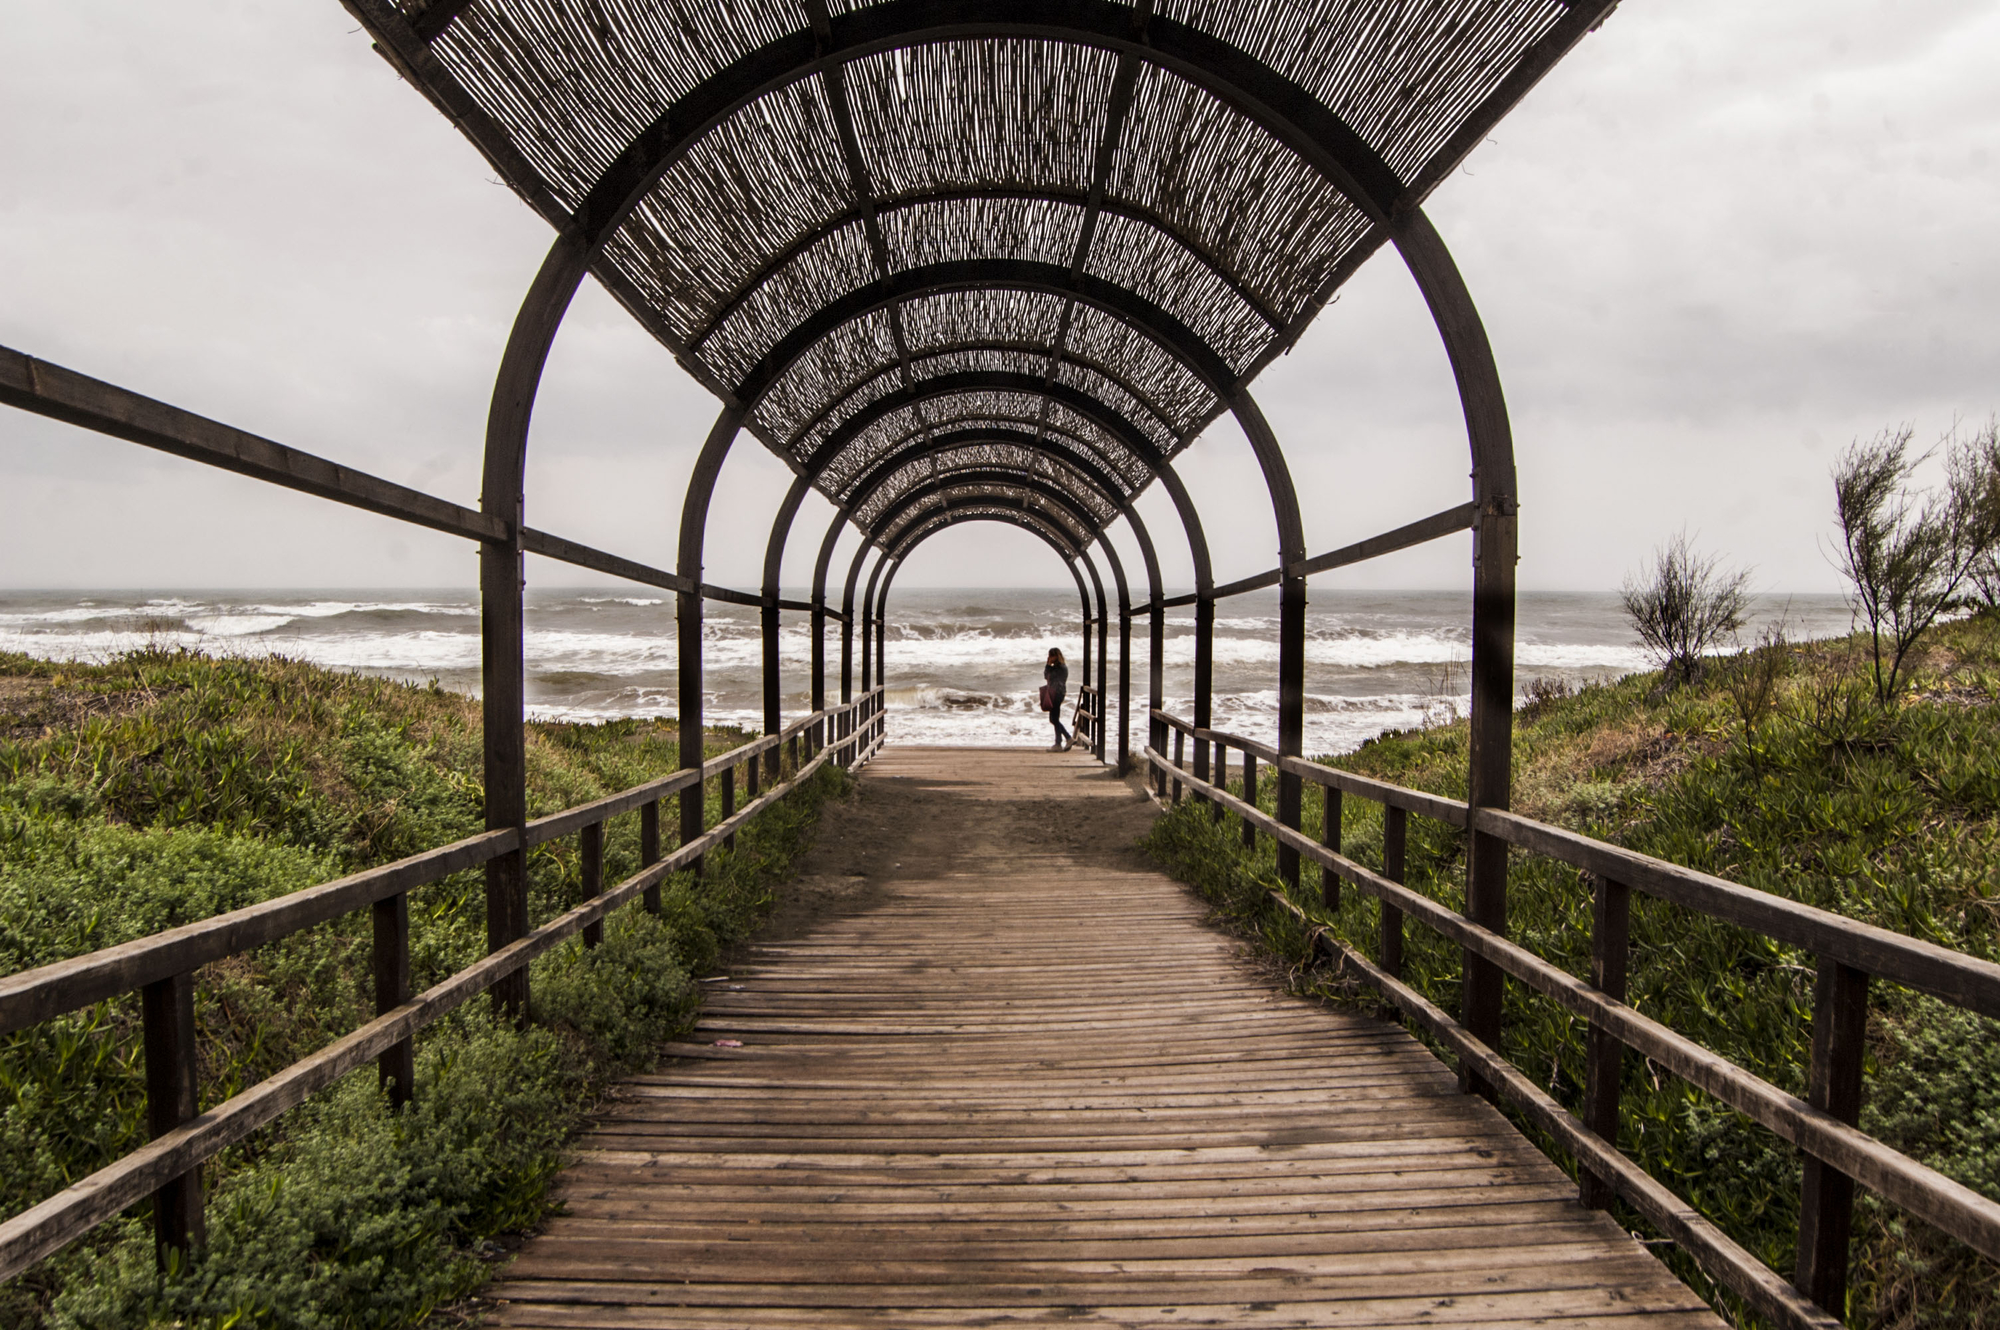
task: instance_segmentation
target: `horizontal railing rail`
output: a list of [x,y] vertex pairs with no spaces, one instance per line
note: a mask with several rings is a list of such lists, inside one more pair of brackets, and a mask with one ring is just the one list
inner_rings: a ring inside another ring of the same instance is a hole
[[[1382,905],[1379,963],[1370,961],[1280,891],[1271,897],[1312,929],[1313,946],[1352,967],[1393,1005],[1464,1058],[1483,1080],[1575,1156],[1584,1175],[1585,1200],[1602,1205],[1606,1186],[1682,1246],[1712,1278],[1782,1324],[1829,1329],[1842,1323],[1825,1311],[1843,1280],[1822,1277],[1829,1263],[1808,1248],[1847,1237],[1853,1181],[1992,1259],[2000,1260],[2000,1205],[1858,1129],[1860,1039],[1836,1040],[1829,1032],[1865,989],[1839,975],[1879,976],[1989,1016],[2000,997],[1999,965],[1513,814],[1414,791],[1291,757],[1246,737],[1196,727],[1157,709],[1152,718],[1177,734],[1175,756],[1145,750],[1162,794],[1178,803],[1183,790],[1240,819],[1246,840],[1259,831],[1322,867],[1328,906],[1338,909],[1336,877]],[[1821,962],[1814,1018],[1813,1100],[1801,1100],[1623,1002],[1629,889],[1817,954]],[[1631,1049],[1770,1130],[1838,1177],[1809,1190],[1802,1222],[1800,1278],[1788,1284],[1617,1149],[1617,1048]],[[1400,882],[1410,811],[1579,867],[1593,879],[1599,899],[1593,927],[1593,982],[1587,982]],[[1402,925],[1411,917],[1587,1022],[1592,1042],[1584,1119],[1575,1116],[1402,980]],[[1264,812],[1256,803],[1256,765],[1260,760],[1329,791],[1322,842]],[[1384,807],[1384,869],[1378,873],[1339,852],[1340,794],[1368,798]],[[1183,737],[1214,745],[1213,779],[1192,775],[1184,761]],[[1227,789],[1229,748],[1242,755],[1244,793]],[[1850,1080],[1853,1094],[1833,1097],[1827,1086]]]
[[[1274,569],[1213,587],[1209,598],[1219,600],[1279,585],[1287,571],[1306,576],[1358,563],[1469,529],[1478,517],[1478,504],[1469,502],[1355,543],[1301,561],[1286,568]],[[1190,592],[1160,599],[1160,609],[1181,607],[1199,603],[1200,593]],[[1125,611],[1127,617],[1150,613],[1154,605],[1150,601]]]
[[[220,1153],[367,1062],[406,1054],[416,1033],[576,934],[594,946],[604,917],[732,840],[743,826],[829,763],[853,767],[871,759],[884,741],[883,691],[879,686],[704,763],[526,824],[524,829],[492,831],[347,877],[132,942],[0,978],[0,1035],[106,1000],[189,976],[199,967],[277,941],[365,906],[375,906],[522,847],[582,833],[588,874],[592,853],[600,875],[602,823],[624,812],[655,809],[664,797],[744,767],[755,777],[759,756],[788,747],[793,775],[733,810],[725,782],[723,817],[703,834],[663,855],[649,853],[641,870],[415,996],[402,994],[361,1027],[204,1112],[190,1115],[152,1140],[0,1225],[0,1279],[12,1277],[148,1195],[158,1195]],[[403,1057],[399,1098],[408,1097],[407,1056]],[[388,942],[407,952],[407,933]],[[377,931],[379,976],[384,937]],[[148,1066],[149,1098],[157,1069]]]
[[[514,537],[510,522],[283,444],[0,345],[0,403],[315,496],[475,541],[505,541]],[[761,595],[703,583],[546,532],[524,527],[519,530],[520,547],[526,552],[641,584],[740,605],[762,606]],[[780,607],[811,610],[810,602],[790,601]]]

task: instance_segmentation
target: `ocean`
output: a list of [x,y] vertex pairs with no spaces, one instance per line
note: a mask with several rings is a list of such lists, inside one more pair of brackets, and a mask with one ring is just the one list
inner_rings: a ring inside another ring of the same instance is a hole
[[[99,661],[144,644],[191,647],[215,654],[281,654],[328,666],[476,693],[479,686],[478,602],[470,590],[261,592],[146,591],[0,592],[0,649],[51,658]],[[897,588],[891,596],[887,650],[889,736],[893,742],[926,745],[1044,744],[1051,730],[1034,704],[1048,647],[1062,648],[1078,684],[1082,648],[1075,591]],[[1307,612],[1305,751],[1346,752],[1380,732],[1462,714],[1467,704],[1469,597],[1461,591],[1370,592],[1316,591]],[[575,720],[674,714],[676,648],[672,597],[603,590],[531,589],[527,604],[527,696],[534,717]],[[1517,612],[1517,691],[1539,676],[1581,683],[1653,667],[1612,593],[1525,593]],[[1214,706],[1215,727],[1273,743],[1276,729],[1277,603],[1275,590],[1233,598],[1217,605]],[[761,727],[761,650],[756,609],[711,602],[704,630],[708,721]],[[1839,595],[1800,595],[1759,601],[1756,621],[1784,618],[1794,638],[1848,632],[1850,612]],[[1165,690],[1170,711],[1191,711],[1194,623],[1191,607],[1169,612],[1165,632]],[[779,640],[787,719],[809,709],[809,617],[787,611]],[[1146,627],[1134,620],[1133,743],[1144,743]],[[838,699],[838,624],[828,622],[829,697]],[[1115,701],[1117,631],[1112,622],[1110,683]]]

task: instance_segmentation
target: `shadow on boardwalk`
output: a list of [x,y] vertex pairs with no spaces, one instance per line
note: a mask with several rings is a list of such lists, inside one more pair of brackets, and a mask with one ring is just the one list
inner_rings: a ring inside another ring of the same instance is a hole
[[800,899],[710,992],[697,1043],[653,1075],[634,1078],[599,1118],[562,1185],[567,1208],[491,1288],[494,1324],[521,1327],[962,1326],[1061,1321],[1124,1326],[1517,1325],[1717,1326],[1702,1304],[1608,1218],[1579,1209],[1565,1177],[1398,1027],[1286,997],[1239,959],[1239,945],[1203,924],[1203,907],[1134,849],[1151,807],[1089,758],[1010,750],[888,749],[863,775],[859,797],[809,856]]

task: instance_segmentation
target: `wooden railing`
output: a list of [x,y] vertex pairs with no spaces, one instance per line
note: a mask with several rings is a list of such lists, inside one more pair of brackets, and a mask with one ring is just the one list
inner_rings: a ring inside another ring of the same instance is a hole
[[[1145,750],[1163,796],[1178,804],[1186,791],[1208,801],[1215,817],[1235,813],[1246,845],[1261,831],[1321,866],[1323,903],[1337,910],[1343,881],[1381,903],[1380,929],[1374,962],[1326,929],[1280,891],[1271,898],[1310,927],[1312,944],[1362,976],[1392,1005],[1457,1055],[1468,1070],[1578,1160],[1583,1203],[1602,1208],[1614,1193],[1688,1253],[1711,1278],[1781,1325],[1834,1330],[1843,1301],[1855,1182],[1988,1257],[2000,1261],[2000,1205],[1859,1130],[1868,981],[1875,975],[1988,1017],[2000,1018],[2000,965],[1679,866],[1522,816],[1407,789],[1286,755],[1240,736],[1196,727],[1158,709],[1152,716],[1175,733],[1174,756]],[[1625,1004],[1630,895],[1634,890],[1811,953],[1817,957],[1808,1098],[1800,1099]],[[1618,1150],[1620,1064],[1628,1047],[1797,1146],[1806,1158],[1795,1279],[1789,1284]],[[1593,883],[1591,979],[1588,983],[1403,884],[1408,818],[1412,812],[1584,870]],[[1581,1119],[1403,980],[1403,929],[1414,918],[1588,1023],[1585,1096]],[[1260,762],[1322,788],[1325,800],[1322,842],[1280,823],[1255,805]],[[1346,794],[1376,802],[1383,809],[1383,867],[1379,873],[1341,854],[1341,801]],[[1213,780],[1191,775],[1184,761],[1186,738],[1213,745]],[[1229,748],[1240,754],[1242,796],[1227,791]]]
[[[150,1194],[162,1247],[182,1249],[201,1234],[200,1165],[372,1059],[394,1099],[406,1103],[412,1090],[414,1034],[576,934],[587,948],[599,944],[604,917],[638,896],[657,911],[660,883],[719,846],[730,845],[744,824],[831,762],[848,768],[869,760],[884,739],[883,694],[879,687],[693,767],[513,829],[492,831],[269,901],[79,957],[0,978],[0,1036],[136,990],[141,994],[149,1125],[154,1139],[0,1225],[0,1279],[9,1278]],[[377,1018],[204,1113],[196,1105],[193,976],[198,967],[271,943],[365,906],[372,911]],[[407,892],[507,853],[576,834],[586,901],[419,994],[410,995]],[[722,818],[705,833],[665,854],[660,853],[659,801],[712,780],[719,783]],[[608,818],[638,810],[642,871],[607,889],[603,885],[603,830]],[[750,802],[735,808],[736,775],[741,769]],[[793,774],[779,781],[781,749]]]
[[1104,757],[1103,734],[1103,713],[1105,709],[1098,691],[1093,685],[1085,684],[1079,687],[1071,729],[1075,740],[1088,740],[1087,746],[1100,760]]

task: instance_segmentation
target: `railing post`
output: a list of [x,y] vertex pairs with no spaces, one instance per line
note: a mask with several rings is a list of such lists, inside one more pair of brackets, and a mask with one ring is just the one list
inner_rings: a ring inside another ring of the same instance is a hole
[[754,756],[745,765],[745,796],[747,801],[754,801],[760,793],[762,772],[759,763],[768,766],[773,785],[779,780],[778,767],[781,755],[777,746],[773,744],[762,755]]
[[[1185,747],[1185,732],[1177,727],[1173,730],[1174,738],[1173,764],[1177,772],[1184,769]],[[1183,783],[1176,777],[1172,782],[1171,793],[1171,801],[1174,806],[1178,806],[1182,800]]]
[[[1400,884],[1405,881],[1408,810],[1384,804],[1383,809],[1384,830],[1383,843],[1383,877]],[[1380,909],[1378,948],[1379,963],[1383,971],[1399,981],[1403,978],[1404,915],[1402,910],[1384,902]]]
[[[603,822],[592,822],[579,830],[579,851],[581,894],[587,901],[602,894],[604,861],[603,846]],[[599,920],[585,925],[581,930],[582,944],[587,950],[601,945],[603,934],[603,921]]]
[[[733,815],[735,810],[736,766],[732,764],[724,768],[720,774],[721,819],[725,821]],[[735,836],[733,832],[724,838],[724,847],[733,851],[735,845]]]
[[[660,801],[652,800],[640,806],[640,860],[642,868],[656,864],[660,858]],[[649,914],[660,915],[662,906],[660,887],[656,884],[643,889],[643,907]]]
[[799,745],[800,741],[800,734],[795,732],[787,739],[786,744],[792,775],[796,776],[802,765]]
[[[1621,1002],[1626,999],[1629,950],[1630,888],[1626,885],[1594,874],[1591,978],[1592,985],[1607,996]],[[1588,1031],[1584,1126],[1614,1147],[1618,1137],[1623,1055],[1623,1045],[1613,1034],[1592,1022]],[[1592,1209],[1606,1209],[1615,1195],[1609,1180],[1579,1169],[1580,1202]]]
[[[1338,854],[1342,847],[1343,798],[1341,790],[1330,784],[1322,786],[1324,799],[1323,810],[1322,844],[1331,852]],[[1322,899],[1326,908],[1337,911],[1341,903],[1341,879],[1331,867],[1322,865],[1321,872]]]
[[[192,974],[181,974],[143,986],[141,996],[149,1129],[151,1138],[159,1138],[198,1114],[197,1077]],[[206,1242],[199,1166],[163,1184],[153,1195],[156,1250],[163,1268],[172,1254],[186,1255],[190,1248]]]
[[[1217,789],[1226,791],[1228,779],[1227,774],[1227,747],[1221,740],[1217,738],[1214,742],[1215,765],[1214,784]],[[1223,803],[1219,800],[1215,800],[1210,803],[1211,820],[1220,822],[1223,812]]]
[[[407,1002],[410,995],[409,921],[407,892],[374,902],[371,908],[375,1011],[378,1017]],[[412,1100],[414,1085],[414,1040],[406,1037],[378,1056],[378,1076],[394,1107],[401,1108]]]
[[[1862,1101],[1868,974],[1821,955],[1816,970],[1812,1049],[1807,1099],[1810,1104],[1847,1123],[1857,1123]],[[1804,1165],[1795,1285],[1802,1294],[1837,1317],[1845,1314],[1848,1257],[1854,1190],[1852,1178],[1808,1154]]]
[[[1257,805],[1257,760],[1255,754],[1246,748],[1243,754],[1243,801],[1254,809]],[[1241,834],[1243,846],[1247,849],[1255,846],[1255,829],[1253,823],[1247,815],[1242,818]]]

